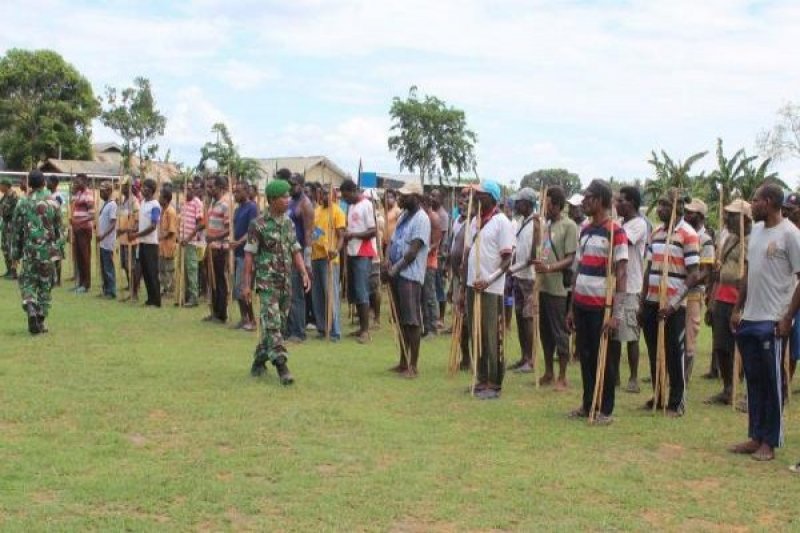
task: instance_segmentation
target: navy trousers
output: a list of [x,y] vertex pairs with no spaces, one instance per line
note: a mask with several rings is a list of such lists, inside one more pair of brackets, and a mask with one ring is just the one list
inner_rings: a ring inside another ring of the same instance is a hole
[[774,448],[780,447],[783,442],[783,430],[782,415],[783,397],[781,380],[782,372],[781,367],[784,339],[775,336],[776,321],[742,321],[736,333],[736,340],[741,354],[748,395],[748,438],[765,443]]

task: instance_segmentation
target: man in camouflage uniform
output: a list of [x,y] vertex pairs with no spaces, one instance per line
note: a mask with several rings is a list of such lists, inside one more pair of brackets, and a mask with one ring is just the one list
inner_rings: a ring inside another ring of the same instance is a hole
[[17,279],[17,274],[14,262],[11,258],[11,247],[13,228],[12,220],[14,211],[18,201],[17,193],[11,188],[11,182],[7,177],[0,182],[0,192],[4,195],[0,199],[0,245],[5,262],[6,271],[2,278]]
[[13,225],[12,259],[21,260],[22,264],[19,280],[23,309],[28,316],[28,324],[29,332],[34,335],[47,331],[44,322],[50,306],[50,293],[53,281],[54,262],[60,257],[58,245],[61,237],[60,208],[44,188],[45,182],[44,175],[36,169],[28,175],[28,184],[30,191],[28,197],[20,200],[14,212]]
[[292,384],[294,380],[286,364],[288,356],[282,333],[285,329],[291,301],[291,280],[292,264],[301,275],[304,291],[309,292],[310,282],[305,266],[301,247],[297,240],[293,223],[287,215],[290,185],[285,180],[274,180],[265,188],[269,205],[266,212],[250,223],[245,249],[245,260],[241,294],[246,301],[251,301],[251,276],[255,275],[255,287],[260,305],[261,338],[256,349],[251,371],[251,376],[260,377],[266,370],[265,364],[269,360],[276,368],[282,385]]

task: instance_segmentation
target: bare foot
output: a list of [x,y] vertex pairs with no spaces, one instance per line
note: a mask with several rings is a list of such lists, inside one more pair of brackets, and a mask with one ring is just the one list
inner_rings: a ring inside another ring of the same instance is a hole
[[761,443],[759,441],[751,440],[733,445],[728,448],[729,452],[737,454],[753,454],[761,447]]
[[769,461],[775,459],[774,451],[772,447],[765,443],[762,443],[761,445],[751,456],[752,459],[758,461]]
[[569,388],[568,382],[567,382],[566,378],[562,378],[558,379],[554,387],[554,391],[560,392],[567,391]]

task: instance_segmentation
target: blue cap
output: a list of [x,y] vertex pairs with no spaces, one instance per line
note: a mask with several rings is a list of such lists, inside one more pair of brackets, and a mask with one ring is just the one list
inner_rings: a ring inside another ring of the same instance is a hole
[[480,185],[480,192],[484,192],[491,195],[495,202],[499,202],[501,197],[501,189],[499,184],[494,181],[489,180],[483,181]]

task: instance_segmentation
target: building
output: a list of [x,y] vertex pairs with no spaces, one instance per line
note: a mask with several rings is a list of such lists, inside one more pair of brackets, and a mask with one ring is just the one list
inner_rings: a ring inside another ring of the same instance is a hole
[[304,175],[306,182],[332,183],[336,187],[340,186],[343,181],[352,177],[325,156],[312,156],[304,157],[253,158],[258,162],[260,169],[260,187],[273,178],[279,169],[286,168],[292,172]]
[[[73,175],[81,173],[91,177],[111,179],[120,177],[123,173],[122,149],[118,144],[111,142],[92,144],[93,159],[88,161],[80,160],[69,160],[49,158],[38,167],[45,173],[52,173]],[[149,161],[145,162],[144,177],[141,171],[138,157],[131,156],[131,175],[136,178],[146,177],[155,179],[160,183],[168,182],[180,174],[180,169],[172,162]]]

